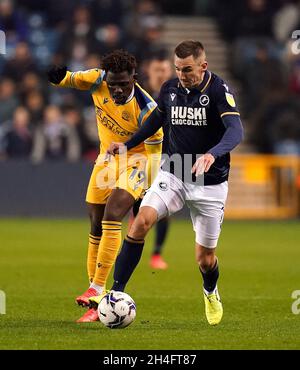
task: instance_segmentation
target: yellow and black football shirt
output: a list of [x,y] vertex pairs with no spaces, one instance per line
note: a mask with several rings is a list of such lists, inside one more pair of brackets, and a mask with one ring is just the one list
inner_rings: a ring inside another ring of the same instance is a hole
[[[86,90],[90,91],[94,102],[97,120],[98,133],[100,142],[100,155],[105,154],[111,142],[126,142],[138,129],[145,121],[155,108],[156,104],[150,95],[137,83],[134,84],[134,90],[128,100],[124,105],[116,105],[110,95],[105,78],[105,71],[98,69],[91,69],[86,71],[70,72],[68,70],[65,77],[58,86],[75,88],[81,90]],[[141,144],[134,148],[128,152],[129,156],[136,153],[148,155],[145,146],[161,144],[163,140],[162,128],[151,137]]]

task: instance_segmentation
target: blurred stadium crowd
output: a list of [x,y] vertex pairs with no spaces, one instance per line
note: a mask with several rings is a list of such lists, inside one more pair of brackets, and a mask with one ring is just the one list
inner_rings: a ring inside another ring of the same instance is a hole
[[[46,77],[46,71],[50,64],[66,64],[69,70],[83,70],[99,66],[101,55],[120,47],[127,49],[136,56],[139,64],[139,81],[155,98],[162,82],[173,75],[172,64],[168,61],[169,53],[161,42],[161,36],[164,29],[164,14],[180,13],[185,1],[125,0],[44,0],[0,0],[0,29],[6,32],[6,54],[0,57],[0,158],[28,158],[37,163],[46,159],[66,159],[73,162],[81,158],[95,160],[98,150],[98,138],[93,104],[89,94],[68,89],[60,89],[49,86]],[[300,1],[269,0],[211,0],[194,0],[189,10],[192,15],[207,15],[216,18],[222,35],[230,46],[228,51],[231,74],[241,82],[243,99],[243,114],[247,123],[248,141],[257,152],[300,154],[300,55],[291,53],[292,31],[300,28]],[[186,6],[183,13],[188,13]]]
[[243,116],[247,120],[248,140],[253,146],[254,150],[261,153],[292,154],[300,155],[300,127],[299,123],[300,111],[300,45],[294,47],[298,53],[292,53],[292,44],[296,40],[292,38],[293,30],[300,30],[300,1],[288,0],[253,0],[241,1],[231,0],[224,2],[220,0],[216,9],[219,24],[222,31],[222,35],[232,47],[230,53],[231,73],[242,82],[244,106]]

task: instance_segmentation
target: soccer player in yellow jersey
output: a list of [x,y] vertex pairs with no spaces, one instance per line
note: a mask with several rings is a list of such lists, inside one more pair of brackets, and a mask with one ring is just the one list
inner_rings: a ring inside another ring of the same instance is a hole
[[[150,172],[153,178],[155,171],[159,166],[163,135],[161,129],[146,141],[127,153],[126,158],[107,158],[107,150],[111,142],[126,142],[140,127],[155,108],[156,104],[149,94],[140,87],[136,80],[136,58],[124,50],[116,50],[102,58],[101,69],[94,69],[76,72],[69,72],[66,67],[53,67],[48,73],[49,81],[60,87],[67,87],[90,91],[95,106],[100,146],[100,153],[96,161],[87,190],[86,201],[88,205],[91,224],[87,261],[87,267],[90,284],[89,288],[80,296],[76,300],[79,305],[88,306],[90,296],[98,296],[104,293],[106,281],[116,259],[121,242],[121,222],[134,203],[142,194],[147,185]],[[90,322],[98,320],[97,310],[90,308],[77,322]]]

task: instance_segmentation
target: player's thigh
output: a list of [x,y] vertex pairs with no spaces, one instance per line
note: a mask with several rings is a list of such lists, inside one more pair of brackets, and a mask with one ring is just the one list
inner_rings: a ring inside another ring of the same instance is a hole
[[95,165],[92,172],[88,186],[86,197],[86,202],[92,204],[106,204],[108,198],[111,193],[113,187],[115,183],[115,179],[113,183],[113,171],[108,167],[104,165]]
[[146,206],[152,207],[156,210],[158,215],[158,219],[160,219],[169,215],[169,216],[177,212],[182,209],[185,203],[184,192],[184,187],[180,180],[173,175],[169,173],[164,171],[160,171],[157,176],[150,188],[146,193],[141,204],[141,207]]
[[196,238],[196,243],[205,248],[212,249],[216,248],[220,234],[224,215],[224,211],[228,188],[227,184],[223,184],[214,185],[207,187],[201,195],[200,199],[189,200],[188,205],[190,209],[190,213]]
[[103,219],[107,221],[121,221],[132,207],[134,205],[135,199],[131,193],[126,190],[117,188],[118,189],[113,189],[107,201],[106,205]]
[[204,215],[196,209],[191,209],[190,212],[194,230],[195,234],[195,239],[196,243],[206,248],[212,249],[216,248],[220,234],[221,230],[221,226],[223,218],[223,211],[220,211],[219,217],[215,215],[213,216]]

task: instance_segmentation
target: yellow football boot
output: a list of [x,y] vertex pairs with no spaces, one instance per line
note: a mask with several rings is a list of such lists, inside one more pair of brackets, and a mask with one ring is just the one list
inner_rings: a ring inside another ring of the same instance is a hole
[[219,294],[217,288],[216,288],[214,292],[210,294],[206,294],[204,291],[205,311],[208,323],[211,325],[218,325],[220,322],[222,318],[223,314],[223,309]]
[[109,293],[109,290],[104,290],[102,294],[101,295],[93,296],[89,298],[89,307],[95,309],[97,309],[100,302],[105,295]]

